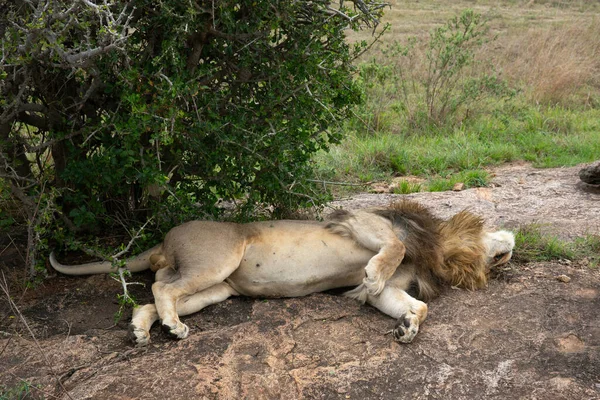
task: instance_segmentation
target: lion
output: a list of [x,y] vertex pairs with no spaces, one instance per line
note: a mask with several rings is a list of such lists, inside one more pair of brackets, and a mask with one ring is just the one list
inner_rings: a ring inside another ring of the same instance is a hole
[[[195,313],[208,306],[223,301],[231,296],[247,296],[265,298],[296,297],[338,288],[354,288],[343,294],[367,304],[398,320],[391,332],[396,342],[409,343],[413,341],[429,311],[426,302],[435,297],[445,284],[472,290],[486,286],[490,268],[509,262],[514,246],[514,235],[505,229],[493,232],[485,229],[483,219],[467,211],[462,211],[447,220],[438,219],[425,207],[415,201],[403,200],[384,208],[373,208],[356,211],[336,210],[325,221],[285,220],[255,222],[243,224],[208,221],[187,222],[170,230],[162,243],[129,260],[126,267],[134,273],[150,268],[157,272],[151,289],[156,303],[134,307],[129,336],[138,347],[150,343],[150,327],[160,319],[163,328],[172,338],[185,339],[189,333],[188,327],[178,317]],[[61,265],[51,253],[50,264],[59,272],[70,275],[106,273],[111,271],[111,262],[95,262],[77,266]]]

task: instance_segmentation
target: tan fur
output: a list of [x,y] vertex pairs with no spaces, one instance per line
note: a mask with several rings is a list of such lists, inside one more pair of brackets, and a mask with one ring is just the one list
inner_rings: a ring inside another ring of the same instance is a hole
[[[481,218],[464,211],[445,221],[435,217],[423,205],[410,201],[401,201],[384,208],[333,212],[328,222],[302,221],[272,221],[241,224],[195,221],[174,228],[167,234],[163,243],[128,261],[128,268],[135,271],[151,268],[156,274],[156,281],[151,288],[156,302],[134,310],[131,328],[132,337],[139,346],[149,343],[149,328],[158,318],[167,332],[178,339],[186,337],[190,329],[178,319],[180,315],[187,315],[234,295],[262,297],[294,297],[340,287],[356,287],[345,295],[370,304],[399,321],[393,331],[395,340],[406,343],[412,341],[427,314],[427,305],[406,292],[415,287],[418,299],[427,300],[438,294],[443,284],[448,284],[473,289],[486,285],[488,268],[509,260],[514,246],[513,234],[505,231],[486,232]],[[63,266],[51,255],[51,263],[56,270],[68,274],[82,274],[110,272],[110,263],[92,263],[79,266]]]
[[152,254],[149,259],[151,264],[150,269],[154,272],[158,271],[160,269],[169,267],[169,265],[165,257],[161,254]]
[[434,272],[444,280],[455,286],[471,290],[483,287],[487,284],[487,262],[486,248],[483,242],[484,223],[481,218],[468,212],[464,211],[457,214],[447,221],[440,224],[440,234],[442,238],[442,247],[443,261]]

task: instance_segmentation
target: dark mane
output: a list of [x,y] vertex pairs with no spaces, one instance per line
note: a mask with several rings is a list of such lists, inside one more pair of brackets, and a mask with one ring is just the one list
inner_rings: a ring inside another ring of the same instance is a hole
[[402,200],[391,204],[388,208],[375,209],[373,213],[391,221],[395,231],[406,247],[406,254],[402,264],[411,264],[415,267],[419,297],[427,300],[436,296],[439,292],[441,283],[440,278],[435,273],[443,263],[443,253],[442,238],[439,228],[442,220],[434,216],[427,208],[416,202],[408,200]]
[[[414,268],[418,297],[426,301],[438,295],[443,283],[470,289],[482,287],[487,284],[485,249],[482,240],[484,225],[481,218],[467,211],[460,212],[448,220],[443,220],[434,216],[428,209],[415,201],[407,200],[400,200],[385,207],[366,210],[367,212],[389,220],[395,233],[405,246],[406,253],[400,267]],[[351,237],[352,233],[346,223],[355,213],[344,210],[336,210],[329,217],[330,222],[325,227],[331,231],[342,236]]]

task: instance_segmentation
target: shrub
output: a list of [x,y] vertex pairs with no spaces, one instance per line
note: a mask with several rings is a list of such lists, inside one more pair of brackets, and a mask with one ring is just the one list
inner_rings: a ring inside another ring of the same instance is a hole
[[[388,108],[400,116],[410,131],[424,132],[440,126],[452,126],[470,117],[472,113],[471,107],[477,102],[491,96],[506,98],[512,97],[515,93],[489,64],[482,65],[475,57],[484,43],[493,39],[489,35],[486,22],[480,15],[471,10],[466,10],[459,16],[452,18],[443,25],[431,31],[428,42],[412,37],[404,44],[396,42],[384,49],[382,59],[369,61],[361,66],[360,75],[369,99],[368,104],[375,104],[371,118],[363,116],[362,121],[380,121]],[[376,128],[378,124],[370,124]]]
[[368,46],[364,41],[350,47],[345,40],[345,29],[376,25],[384,5],[370,0],[342,1],[335,10],[329,1],[294,2],[284,1],[146,1],[65,2],[53,0],[10,3],[0,18],[3,55],[0,64],[0,178],[27,215],[31,268],[35,263],[35,247],[49,238],[66,242],[75,232],[100,234],[104,229],[139,227],[153,214],[155,227],[164,229],[192,217],[216,218],[222,215],[218,200],[237,202],[237,217],[246,218],[256,210],[272,206],[275,211],[320,203],[324,198],[305,178],[310,174],[310,155],[340,140],[340,132],[328,128],[348,117],[352,106],[360,102],[361,91],[351,79],[353,59]]

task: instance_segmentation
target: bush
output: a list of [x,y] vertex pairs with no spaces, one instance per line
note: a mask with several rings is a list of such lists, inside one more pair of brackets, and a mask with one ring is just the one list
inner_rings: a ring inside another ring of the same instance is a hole
[[348,117],[351,107],[360,102],[361,92],[351,78],[353,59],[368,46],[363,42],[350,46],[346,43],[344,29],[376,25],[383,6],[371,0],[342,2],[337,10],[326,0],[307,2],[271,1],[148,1],[66,2],[55,0],[10,3],[0,18],[3,57],[0,63],[0,176],[12,200],[18,200],[27,216],[30,268],[35,264],[35,254],[49,237],[67,243],[75,232],[99,234],[106,229],[139,227],[153,214],[155,226],[163,230],[191,217],[216,218],[222,215],[219,200],[237,202],[236,217],[245,218],[270,205],[275,212],[321,203],[324,197],[307,180],[310,155],[340,140],[340,133],[328,128]]
[[383,59],[370,61],[360,66],[360,77],[369,98],[368,104],[374,104],[369,114],[360,119],[369,122],[368,129],[383,127],[388,130],[390,123],[381,123],[390,112],[402,117],[402,124],[412,131],[422,132],[431,130],[441,126],[450,126],[458,124],[471,116],[473,105],[491,96],[503,98],[512,97],[515,93],[495,71],[490,65],[484,65],[476,60],[476,54],[484,43],[493,39],[489,36],[486,21],[478,14],[471,10],[466,10],[459,16],[452,18],[443,25],[433,30],[427,42],[413,37],[404,44],[396,42],[383,49]]

